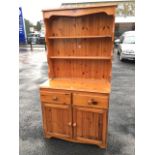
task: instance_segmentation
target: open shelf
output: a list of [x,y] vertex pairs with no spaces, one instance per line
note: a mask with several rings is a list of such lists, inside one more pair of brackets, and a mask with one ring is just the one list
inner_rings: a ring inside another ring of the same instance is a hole
[[90,56],[52,56],[48,58],[53,59],[82,59],[87,60],[85,59],[92,60],[111,60],[111,57],[109,56],[100,57]]
[[85,16],[78,16],[73,17],[67,16],[55,16],[45,21],[47,34],[46,36],[48,49],[48,56],[47,54],[49,71],[48,72],[49,79],[48,88],[58,89],[83,91],[94,92],[109,93],[110,86],[109,82],[111,78],[112,56],[113,41],[114,31],[113,33],[114,25],[114,16],[110,16],[99,12],[99,13],[90,14]]
[[59,89],[70,90],[83,91],[92,92],[105,93],[109,93],[110,91],[110,84],[108,80],[102,79],[91,79],[75,78],[52,78],[54,79],[50,79],[43,84],[42,83],[42,87],[46,88]]
[[112,38],[112,36],[110,35],[101,35],[103,36],[99,35],[94,35],[90,36],[51,36],[47,38],[50,39],[79,39],[92,38]]

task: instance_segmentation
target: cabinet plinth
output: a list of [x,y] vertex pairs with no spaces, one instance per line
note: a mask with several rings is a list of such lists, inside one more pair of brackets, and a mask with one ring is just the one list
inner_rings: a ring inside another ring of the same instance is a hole
[[98,6],[69,8],[65,8],[50,10],[43,10],[43,14],[46,31],[45,37],[47,46],[48,80],[40,86],[40,97],[42,110],[43,126],[44,134],[46,138],[51,138],[53,137],[74,142],[93,144],[97,145],[101,148],[107,148],[107,137],[109,100],[111,85],[112,60],[114,33],[115,4],[105,4],[107,5]]

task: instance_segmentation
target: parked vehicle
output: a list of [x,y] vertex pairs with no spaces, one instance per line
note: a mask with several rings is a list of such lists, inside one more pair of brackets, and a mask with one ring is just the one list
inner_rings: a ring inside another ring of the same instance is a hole
[[38,44],[39,43],[40,35],[39,33],[29,33],[27,37],[27,43],[30,44]]
[[42,31],[40,34],[39,43],[40,44],[45,44],[45,35]]
[[117,53],[119,56],[121,61],[125,59],[134,60],[135,58],[135,31],[126,31],[128,32],[124,32],[121,36],[120,39],[116,39],[115,41],[115,45],[117,45]]
[[27,43],[30,44],[45,44],[45,37],[44,33],[40,33],[32,32],[34,33],[29,33],[27,39]]

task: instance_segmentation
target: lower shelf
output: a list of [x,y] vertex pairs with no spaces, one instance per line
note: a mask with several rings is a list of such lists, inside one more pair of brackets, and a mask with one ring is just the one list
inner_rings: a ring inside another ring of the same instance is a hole
[[110,85],[109,81],[102,79],[89,79],[73,78],[53,78],[48,80],[39,87],[43,88],[60,89],[68,90],[83,91],[91,92],[104,93],[110,93]]

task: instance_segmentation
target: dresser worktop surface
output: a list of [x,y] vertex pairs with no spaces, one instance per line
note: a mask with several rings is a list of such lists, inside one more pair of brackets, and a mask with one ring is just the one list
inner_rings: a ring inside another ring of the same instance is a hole
[[41,87],[39,88],[47,88],[56,89],[67,90],[84,91],[88,92],[105,93],[110,93],[110,82],[106,81],[108,80],[100,79],[88,79],[72,78],[53,78],[55,79],[50,79],[45,82],[39,86]]

